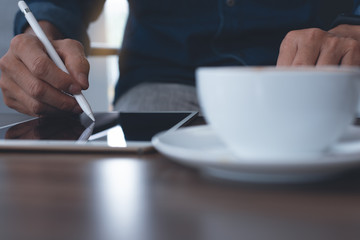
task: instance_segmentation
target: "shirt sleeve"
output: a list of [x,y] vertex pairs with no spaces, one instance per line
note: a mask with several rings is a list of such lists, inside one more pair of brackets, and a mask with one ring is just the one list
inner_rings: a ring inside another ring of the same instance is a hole
[[[59,29],[65,38],[69,38],[77,40],[84,44],[85,49],[89,49],[89,39],[87,33],[87,29],[90,23],[98,17],[102,11],[105,0],[26,0],[29,7],[38,21],[44,20],[50,22]],[[22,13],[18,11],[15,18],[14,25],[14,34],[16,35],[22,33],[28,25],[27,21]]]
[[360,25],[360,0],[354,0],[353,3],[353,11],[350,13],[342,13],[338,15],[331,25],[331,28],[333,28],[339,25],[343,24],[356,25]]
[[354,9],[353,14],[355,15],[359,15],[360,17],[360,0],[354,0]]

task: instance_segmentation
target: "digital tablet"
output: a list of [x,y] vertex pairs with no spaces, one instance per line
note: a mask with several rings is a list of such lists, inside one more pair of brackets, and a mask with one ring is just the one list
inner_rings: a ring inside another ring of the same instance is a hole
[[152,149],[151,138],[157,133],[168,130],[172,131],[190,122],[197,114],[197,112],[107,112],[94,114],[96,121],[92,122],[85,114],[78,116],[62,116],[37,118],[0,128],[0,151],[24,150],[45,151],[84,151],[88,152],[99,151],[142,152]]

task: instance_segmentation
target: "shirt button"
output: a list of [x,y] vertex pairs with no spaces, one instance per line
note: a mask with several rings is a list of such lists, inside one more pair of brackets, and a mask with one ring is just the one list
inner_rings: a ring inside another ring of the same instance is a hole
[[226,0],[226,2],[227,6],[232,7],[235,5],[235,0]]

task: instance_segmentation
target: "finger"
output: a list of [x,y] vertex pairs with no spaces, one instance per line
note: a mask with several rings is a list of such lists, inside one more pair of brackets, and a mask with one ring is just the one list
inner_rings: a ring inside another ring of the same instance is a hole
[[277,66],[289,66],[292,64],[298,50],[297,48],[297,44],[294,40],[290,34],[288,34],[282,42],[280,48],[278,57],[277,62]]
[[[73,93],[73,92],[78,93],[81,88],[72,78],[69,74],[67,74],[57,67],[53,61],[49,57],[40,41],[35,37],[28,34],[22,34],[14,37],[11,43],[11,51],[18,60],[23,62],[26,67],[31,73],[34,76],[38,79],[40,79],[48,83],[54,87],[63,91]],[[20,83],[17,84],[21,85]]]
[[297,51],[293,61],[292,64],[294,66],[311,65],[315,65],[318,59],[320,51],[320,47],[317,45],[313,45],[303,44],[301,43],[298,47],[298,51]]
[[352,41],[348,42],[347,47],[343,56],[340,63],[341,65],[356,66],[360,66],[360,43],[357,41],[352,39],[350,40]]
[[316,63],[316,65],[339,65],[344,54],[344,49],[343,51],[344,45],[344,38],[340,38],[333,36],[335,37],[330,37],[326,39],[325,43],[322,44],[320,51],[319,57]]
[[355,54],[354,52],[348,52],[342,59],[340,65],[349,66],[360,66],[360,61],[359,54]]
[[60,110],[63,111],[81,112],[77,103],[74,98],[54,88],[47,83],[35,78],[20,61],[11,61],[14,63],[9,65],[6,70],[6,75],[9,71],[11,73],[11,77],[4,77],[3,82],[5,95],[8,96],[11,107],[30,115],[43,115],[47,113],[53,113]]
[[22,113],[33,116],[37,116],[37,117],[49,114],[52,114],[59,110],[55,108],[43,103],[36,100],[31,97],[13,81],[7,81],[7,89],[2,88],[4,97],[5,96],[4,100],[7,106],[16,110]]
[[80,85],[82,89],[86,89],[89,87],[88,80],[88,76],[90,68],[89,63],[86,57],[84,49],[81,43],[77,41],[70,39],[64,39],[66,40],[58,41],[54,42],[54,46],[61,57],[64,61],[67,68],[70,74]]
[[0,84],[1,89],[3,93],[3,98],[4,102],[7,106],[16,110],[22,113],[34,116],[37,116],[37,114],[31,111],[29,106],[31,102],[28,98],[27,93],[18,85],[17,85],[15,81],[10,78],[12,77],[14,70],[16,74],[22,74],[23,71],[21,67],[16,66],[17,62],[12,59],[16,59],[12,54],[7,53],[4,57],[0,59],[0,64],[2,72]]

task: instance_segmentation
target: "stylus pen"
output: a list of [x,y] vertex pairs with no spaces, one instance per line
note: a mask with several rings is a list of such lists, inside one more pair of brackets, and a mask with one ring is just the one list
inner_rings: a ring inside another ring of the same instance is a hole
[[[47,37],[46,36],[39,24],[27,5],[24,1],[20,1],[19,0],[18,5],[20,9],[24,14],[27,21],[35,33],[36,35],[43,44],[49,56],[60,69],[68,74],[69,74],[68,69],[67,71],[66,67]],[[94,121],[95,121],[95,119],[93,113],[89,104],[82,93],[74,95],[73,95],[80,106],[85,113]]]

